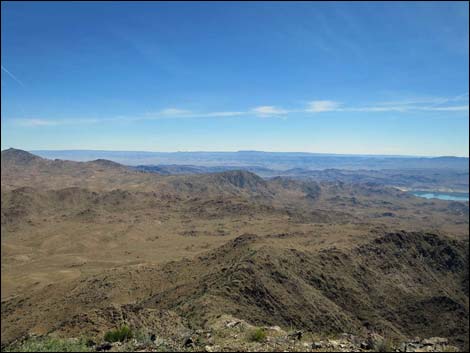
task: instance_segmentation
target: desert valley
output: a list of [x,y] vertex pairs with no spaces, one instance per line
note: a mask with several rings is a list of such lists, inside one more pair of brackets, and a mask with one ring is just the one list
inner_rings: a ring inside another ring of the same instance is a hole
[[[6,149],[1,154],[2,300],[2,350],[14,349],[26,341],[48,337],[77,340],[86,338],[88,350],[261,350],[318,351],[341,350],[377,350],[379,344],[407,351],[450,349],[459,350],[468,347],[469,294],[468,289],[468,249],[469,202],[425,199],[380,183],[329,181],[281,176],[264,178],[245,170],[231,170],[215,173],[175,174],[144,171],[102,159],[85,162],[46,159],[22,150]],[[134,332],[132,340],[117,344],[105,343],[105,334],[124,325]]]

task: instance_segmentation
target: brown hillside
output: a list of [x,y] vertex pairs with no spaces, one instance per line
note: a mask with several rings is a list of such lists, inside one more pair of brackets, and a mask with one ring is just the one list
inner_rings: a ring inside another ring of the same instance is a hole
[[[367,328],[401,338],[419,335],[432,335],[452,337],[454,343],[463,345],[468,333],[468,297],[463,283],[469,279],[465,267],[468,262],[468,242],[457,241],[431,234],[399,232],[381,235],[349,249],[326,248],[320,251],[292,248],[282,238],[262,237],[251,235],[241,236],[213,251],[191,261],[185,260],[158,267],[141,266],[107,271],[101,275],[71,282],[66,285],[49,286],[36,293],[4,302],[2,306],[2,321],[7,324],[2,331],[2,339],[9,340],[28,331],[48,332],[57,330],[69,334],[83,330],[89,333],[112,325],[101,318],[101,327],[95,327],[93,322],[76,322],[75,317],[81,313],[115,304],[138,303],[141,308],[174,311],[194,327],[203,327],[212,322],[220,315],[227,314],[242,318],[256,324],[291,326],[318,333],[338,333],[345,332],[360,333]],[[49,311],[52,305],[60,310]]]

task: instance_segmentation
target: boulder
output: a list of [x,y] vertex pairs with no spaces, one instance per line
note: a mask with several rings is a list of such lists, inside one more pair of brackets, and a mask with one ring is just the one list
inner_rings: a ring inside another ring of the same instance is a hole
[[448,344],[448,339],[439,337],[430,337],[432,338],[424,339],[421,342],[422,345],[427,346],[431,346],[441,344],[441,345]]
[[321,342],[313,342],[312,344],[312,348],[315,349],[319,349],[323,347],[323,343]]
[[339,340],[334,340],[330,339],[329,341],[328,339],[328,345],[333,348],[337,348],[339,346],[340,342]]
[[228,328],[232,328],[237,326],[242,322],[240,321],[230,321],[226,323],[226,327]]
[[369,333],[369,334],[366,341],[367,345],[367,348],[365,349],[373,349],[383,342],[384,340],[384,338],[380,335],[376,333],[372,332],[373,333]]
[[278,326],[269,326],[271,327],[266,327],[266,330],[274,332],[282,332],[282,329]]

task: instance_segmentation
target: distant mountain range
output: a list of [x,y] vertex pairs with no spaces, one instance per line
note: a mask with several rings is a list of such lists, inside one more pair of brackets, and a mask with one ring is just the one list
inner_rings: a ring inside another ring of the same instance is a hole
[[[42,181],[47,184],[53,182],[50,173],[54,170],[73,170],[82,177],[96,172],[96,167],[108,165],[115,168],[125,168],[129,183],[135,183],[135,172],[143,172],[162,175],[187,175],[217,173],[244,170],[265,178],[285,177],[300,180],[352,183],[372,183],[378,185],[397,187],[408,190],[455,192],[469,192],[468,158],[448,157],[429,158],[413,157],[377,157],[309,155],[303,156],[290,153],[266,153],[262,152],[210,153],[202,152],[180,153],[150,153],[161,157],[151,157],[139,158],[139,153],[133,152],[87,151],[44,151],[35,155],[21,150],[10,149],[2,151],[2,166],[11,161],[18,168],[35,166],[30,178],[38,178],[42,170],[49,176]],[[145,164],[134,164],[145,160],[170,160],[174,158],[179,163]],[[15,172],[11,179],[4,175],[14,186],[19,172]],[[109,186],[114,185],[114,175],[108,175]],[[303,167],[277,168],[281,165],[286,167],[299,164]],[[121,165],[122,160],[126,160],[128,166]],[[184,164],[187,160],[196,164]],[[326,168],[327,164],[335,167]],[[103,170],[98,173],[108,173]]]
[[30,152],[42,157],[52,159],[63,159],[77,161],[89,161],[97,159],[106,159],[123,164],[132,166],[143,165],[185,165],[215,167],[223,166],[267,168],[277,170],[285,170],[299,168],[308,170],[337,169],[347,169],[351,170],[364,169],[374,170],[383,169],[448,169],[469,171],[469,159],[465,157],[453,157],[449,156],[435,157],[394,156],[374,155],[344,155],[288,152],[271,152],[249,151],[227,152],[146,152],[124,151],[76,150],[38,150]]

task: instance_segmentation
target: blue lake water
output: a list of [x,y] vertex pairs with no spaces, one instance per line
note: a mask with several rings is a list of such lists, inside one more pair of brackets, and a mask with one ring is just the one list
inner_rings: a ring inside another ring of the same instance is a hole
[[459,193],[453,192],[455,193],[434,192],[422,191],[415,191],[417,192],[412,192],[413,195],[429,199],[435,198],[438,199],[446,200],[459,201],[469,201],[469,193]]

